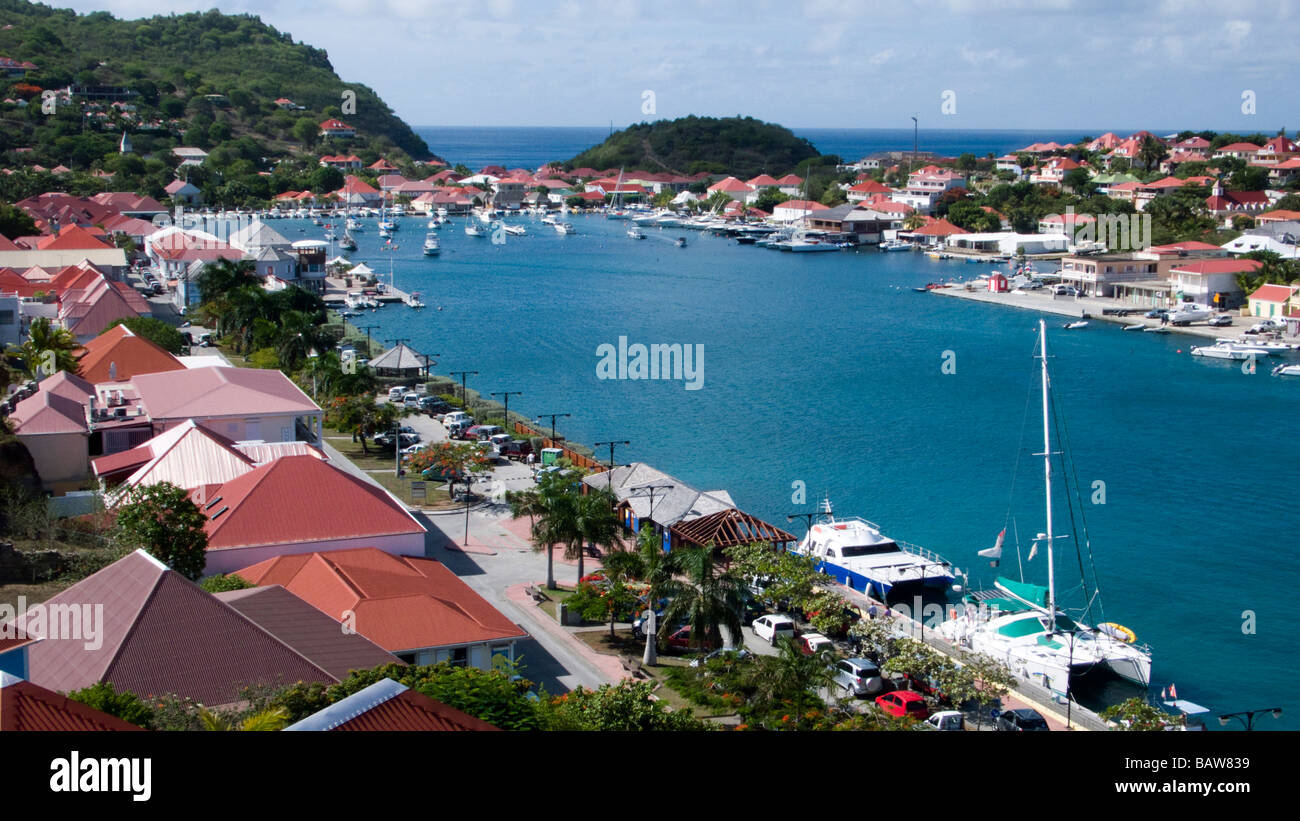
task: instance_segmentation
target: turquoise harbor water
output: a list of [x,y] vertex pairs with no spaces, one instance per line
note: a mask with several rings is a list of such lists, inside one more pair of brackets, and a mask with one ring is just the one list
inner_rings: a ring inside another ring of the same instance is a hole
[[[424,220],[405,218],[392,261],[397,287],[421,292],[429,310],[392,305],[364,317],[378,339],[407,337],[418,350],[440,354],[435,371],[476,370],[468,385],[481,392],[519,390],[510,407],[523,413],[570,412],[559,428],[577,443],[630,439],[616,454],[619,461],[644,460],[702,489],[726,488],[740,507],[802,536],[802,522],[785,525],[785,514],[810,510],[827,493],[839,514],[873,519],[886,534],[937,550],[970,574],[972,588],[990,584],[995,572],[975,552],[989,546],[1012,515],[1002,573],[1016,574],[1015,535],[1026,554],[1043,515],[1040,414],[1035,350],[1037,313],[912,292],[932,279],[975,276],[987,267],[870,250],[828,254],[784,254],[678,229],[648,230],[645,242],[625,237],[627,222],[574,216],[579,235],[565,237],[528,217],[511,218],[529,231],[500,245],[464,235],[462,218],[441,229],[442,256],[421,257]],[[1290,428],[1300,382],[1241,372],[1239,364],[1201,361],[1187,355],[1188,338],[1125,333],[1107,323],[1065,333],[1062,317],[1048,317],[1053,379],[1068,430],[1104,604],[1104,619],[1127,625],[1154,648],[1153,690],[1175,682],[1180,696],[1220,711],[1291,705],[1290,686],[1296,670],[1293,539],[1300,517],[1289,496],[1300,457],[1300,440]],[[630,342],[703,345],[703,387],[691,392],[682,382],[598,380],[596,348],[622,336]],[[1058,571],[1066,605],[1079,605],[1077,562],[1069,541],[1058,545]],[[386,274],[389,264],[370,221],[358,253],[347,255]],[[1027,580],[1045,581],[1044,558],[1025,563]],[[1299,726],[1290,708],[1280,721],[1264,719],[1267,729]],[[1094,481],[1105,482],[1105,504],[1090,504]],[[1071,520],[1058,499],[1057,532],[1068,532]],[[302,223],[282,221],[276,227],[294,240]],[[956,373],[941,372],[945,350],[955,355]],[[796,481],[807,489],[806,504],[791,501]],[[1254,612],[1255,634],[1242,632],[1246,611]]]

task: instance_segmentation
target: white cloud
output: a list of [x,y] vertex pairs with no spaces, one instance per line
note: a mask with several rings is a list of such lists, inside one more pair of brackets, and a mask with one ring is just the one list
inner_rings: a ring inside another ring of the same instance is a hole
[[884,49],[870,56],[868,62],[873,65],[882,65],[888,62],[895,54],[894,50],[890,49]]
[[1250,34],[1252,27],[1251,22],[1246,20],[1230,20],[1225,23],[1225,38],[1231,47],[1235,49],[1240,48],[1245,40]]

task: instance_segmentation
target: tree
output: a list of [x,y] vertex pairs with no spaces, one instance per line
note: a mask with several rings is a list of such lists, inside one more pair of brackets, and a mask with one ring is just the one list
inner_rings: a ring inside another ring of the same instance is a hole
[[199,719],[205,731],[281,731],[290,723],[288,710],[279,706],[240,717],[228,713],[216,712],[202,707],[199,712]]
[[757,208],[766,212],[771,213],[776,206],[791,199],[790,196],[782,192],[777,188],[768,187],[762,190],[755,201],[753,207]]
[[818,202],[829,207],[834,207],[843,204],[847,202],[847,196],[845,190],[838,185],[832,184],[827,186],[825,191]]
[[1103,720],[1116,723],[1115,729],[1122,731],[1162,731],[1180,724],[1178,719],[1137,697],[1133,697],[1118,705],[1111,706],[1102,711],[1100,716]]
[[320,132],[318,124],[310,118],[303,117],[298,119],[295,123],[292,129],[293,138],[306,149],[309,150],[313,148],[318,138]]
[[954,165],[957,170],[965,172],[969,172],[975,170],[978,164],[976,157],[971,153],[964,153],[959,155]]
[[191,580],[196,580],[201,576],[206,560],[207,536],[204,526],[207,519],[189,497],[187,491],[168,482],[161,482],[151,485],[138,485],[129,491],[117,509],[113,535],[118,544],[131,549],[142,549]]
[[665,638],[677,624],[684,622],[691,626],[691,643],[698,649],[709,644],[718,647],[724,646],[720,630],[725,627],[734,644],[743,644],[742,619],[746,590],[743,581],[732,572],[721,570],[716,562],[713,545],[697,546],[681,546],[672,552],[681,554],[674,561],[685,578],[675,578],[664,583],[664,593],[669,599],[659,631],[660,638]]
[[210,593],[224,592],[251,588],[256,586],[233,574],[218,574],[203,579],[200,583],[200,587]]
[[578,578],[584,576],[584,556],[586,547],[591,546],[608,550],[621,545],[618,535],[618,520],[613,510],[616,500],[610,492],[602,488],[590,490],[587,494],[578,493],[574,503],[573,532],[565,557],[573,559],[576,553]]
[[903,222],[904,229],[910,231],[915,231],[924,225],[926,221],[925,217],[918,212],[914,211],[907,215]]
[[150,341],[172,354],[180,355],[186,346],[185,339],[177,329],[161,320],[150,317],[134,317],[116,320],[102,330],[101,334],[119,325],[123,325],[135,335]]
[[1143,139],[1138,148],[1138,159],[1145,169],[1155,169],[1168,155],[1168,149],[1160,140],[1147,134]]
[[25,211],[13,205],[6,203],[0,203],[0,234],[10,239],[23,236],[34,236],[40,233],[30,215]]
[[1082,196],[1089,196],[1095,189],[1095,185],[1091,181],[1091,177],[1087,169],[1081,167],[1068,170],[1063,177],[1063,184]]
[[118,718],[142,728],[149,728],[154,718],[153,710],[137,695],[129,691],[117,691],[111,682],[103,681],[84,688],[66,693],[69,699]]
[[964,669],[968,672],[974,684],[974,691],[971,697],[976,704],[980,723],[984,714],[1016,685],[1017,681],[1009,668],[1004,664],[984,654],[967,655],[963,660]]
[[606,684],[594,691],[580,687],[564,695],[547,700],[540,709],[544,728],[549,730],[608,732],[686,731],[700,731],[709,729],[709,725],[695,718],[689,710],[670,710],[663,701],[652,698],[653,683],[646,681],[634,681],[626,679],[616,684]]
[[65,329],[56,327],[45,317],[40,317],[32,321],[28,333],[28,337],[21,345],[9,347],[5,354],[14,359],[18,368],[28,379],[38,381],[58,371],[66,371],[73,374],[79,373],[80,366],[74,352],[81,347],[73,335]]
[[376,403],[372,395],[365,394],[356,396],[338,397],[331,409],[330,421],[340,430],[353,432],[354,442],[359,439],[365,454],[369,454],[368,441],[377,432],[391,430],[395,421],[400,415],[396,406],[391,403],[380,405]]
[[[834,685],[834,655],[826,649],[815,655],[806,655],[794,638],[783,637],[777,641],[779,652],[777,656],[765,656],[757,658],[749,671],[749,681],[754,690],[753,699],[767,707],[755,707],[755,711],[773,716],[779,712],[783,717],[771,729],[802,729],[810,710],[825,707],[818,690]],[[780,705],[789,705],[783,711]]]
[[545,550],[547,557],[547,589],[556,589],[553,568],[553,554],[555,546],[568,543],[575,528],[576,510],[576,491],[572,486],[572,480],[553,472],[542,475],[538,488],[537,517],[533,523],[531,530],[535,550]]

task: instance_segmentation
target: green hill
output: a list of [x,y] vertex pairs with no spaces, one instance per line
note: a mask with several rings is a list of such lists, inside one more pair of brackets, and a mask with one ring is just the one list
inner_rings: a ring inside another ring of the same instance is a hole
[[[195,145],[216,155],[204,168],[228,183],[233,176],[242,182],[232,193],[216,187],[211,192],[216,199],[264,198],[275,193],[251,178],[290,158],[304,174],[314,170],[313,157],[321,153],[356,153],[368,163],[382,156],[404,169],[432,155],[427,145],[368,87],[339,79],[324,51],[302,43],[249,15],[231,16],[214,11],[122,21],[103,11],[84,15],[19,0],[0,0],[0,56],[37,65],[25,77],[10,69],[4,98],[27,100],[27,106],[0,103],[0,152],[28,146],[35,150],[26,157],[5,156],[9,168],[37,162],[47,166],[62,164],[76,172],[102,169],[119,173],[131,182],[142,182],[152,190],[170,168],[123,167],[115,152],[123,129],[130,135],[137,156],[155,156],[171,166],[170,147]],[[358,131],[355,140],[321,139],[316,125],[329,117],[339,117]],[[74,95],[52,115],[41,109],[41,91],[71,87]],[[302,108],[284,109],[275,103],[285,97]],[[354,105],[344,92],[356,94]]]
[[743,179],[763,173],[779,176],[792,172],[802,162],[819,156],[818,150],[807,140],[796,136],[787,128],[748,117],[718,118],[689,116],[683,118],[638,124],[614,133],[600,145],[587,150],[565,163],[566,167],[623,168],[690,174],[701,172],[732,174]]

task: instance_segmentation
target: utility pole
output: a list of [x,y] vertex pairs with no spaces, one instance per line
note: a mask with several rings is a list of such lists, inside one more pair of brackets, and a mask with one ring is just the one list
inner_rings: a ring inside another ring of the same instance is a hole
[[630,441],[620,441],[600,442],[594,443],[598,447],[608,445],[610,450],[610,466],[608,474],[607,472],[608,486],[609,489],[612,493],[612,470],[615,465],[614,460],[614,450],[616,445],[630,445]]
[[466,380],[468,375],[478,375],[478,371],[454,371],[449,374],[453,376],[460,375],[462,378],[462,404],[464,407],[467,403]]
[[504,405],[505,428],[509,429],[509,425],[508,404],[510,395],[522,395],[522,391],[501,391],[489,393],[492,396],[499,396],[503,397]]
[[639,491],[649,491],[650,506],[646,518],[652,522],[655,492],[657,490],[669,490],[676,486],[670,483],[650,485],[643,485],[632,488],[633,492],[629,498],[639,498]]

